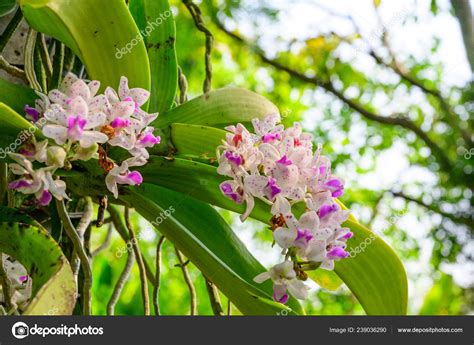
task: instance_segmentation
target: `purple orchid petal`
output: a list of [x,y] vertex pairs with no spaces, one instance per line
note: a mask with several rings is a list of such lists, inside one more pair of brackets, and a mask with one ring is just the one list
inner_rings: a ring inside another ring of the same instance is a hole
[[347,240],[353,237],[353,233],[351,232],[349,232],[343,236],[338,239],[342,240]]
[[137,171],[133,171],[133,172],[128,173],[126,177],[130,182],[129,184],[132,185],[140,185],[143,181],[142,175]]
[[129,126],[130,126],[131,123],[129,119],[123,119],[119,117],[116,117],[110,124],[110,126],[113,128],[125,128]]
[[155,145],[160,143],[161,138],[158,136],[155,137],[151,132],[149,132],[144,135],[144,136],[140,138],[139,143],[141,145],[145,147],[151,147]]
[[271,142],[277,140],[281,140],[281,134],[279,133],[267,133],[269,134],[265,134],[262,138],[262,141],[265,143]]
[[331,190],[333,198],[334,197],[339,197],[343,195],[344,186],[343,186],[342,182],[338,179],[331,179],[325,183],[325,186],[329,187],[330,191]]
[[19,153],[25,156],[29,157],[33,157],[35,153],[34,151],[29,150],[25,148],[22,148],[18,150],[18,154]]
[[281,191],[282,190],[278,187],[276,179],[272,177],[269,177],[268,179],[268,183],[264,190],[265,194],[266,197],[270,200],[274,200],[274,199],[278,193],[279,194]]
[[333,247],[327,254],[327,258],[332,259],[341,259],[345,258],[349,256],[349,253],[344,250],[343,248],[339,247]]
[[305,230],[298,229],[297,231],[297,235],[295,241],[302,240],[303,240],[307,243],[308,242],[313,238],[313,234],[307,229],[303,229]]
[[286,291],[286,286],[282,284],[274,284],[273,287],[273,294],[272,296],[274,300],[283,304],[284,304],[288,301],[289,297]]
[[273,297],[273,299],[278,302],[284,304],[288,301],[289,297],[289,295],[285,293],[285,294],[280,297],[278,297],[274,292]]
[[319,174],[322,175],[325,173],[326,169],[327,168],[323,165],[322,164],[319,168]]
[[25,105],[24,110],[25,112],[29,117],[32,121],[36,123],[38,121],[40,113],[39,112],[36,108],[30,107],[29,105]]
[[320,207],[318,214],[321,219],[331,213],[336,212],[339,208],[337,204],[333,204],[331,205],[324,205]]
[[288,159],[286,155],[284,155],[281,159],[276,161],[276,163],[281,164],[285,166],[288,166],[294,163],[292,161]]
[[123,101],[132,102],[134,102],[135,107],[135,111],[137,111],[140,107],[138,103],[134,101],[132,97],[128,96],[124,98]]
[[19,280],[20,282],[24,282],[28,280],[28,276],[19,276]]
[[241,165],[243,164],[243,160],[241,156],[239,154],[230,152],[231,151],[226,151],[224,154],[225,158],[226,158],[231,162],[236,165]]
[[29,182],[26,180],[22,179],[20,180],[12,181],[8,186],[9,189],[13,189],[17,190],[18,189],[30,187],[33,184]]
[[231,199],[235,202],[239,204],[242,202],[242,198],[238,193],[233,190],[231,184],[229,183],[222,183],[220,187],[221,190],[224,195]]
[[69,116],[68,119],[68,128],[67,133],[69,138],[73,140],[79,140],[81,137],[83,133],[84,128],[87,122],[87,120],[83,118],[79,115],[75,116]]
[[42,206],[48,206],[52,199],[52,196],[50,192],[46,190],[44,190],[41,195],[41,196],[38,200],[38,204]]

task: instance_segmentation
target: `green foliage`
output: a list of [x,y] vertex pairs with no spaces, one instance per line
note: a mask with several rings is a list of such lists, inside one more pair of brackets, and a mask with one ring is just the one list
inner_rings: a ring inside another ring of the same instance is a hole
[[239,122],[248,126],[253,118],[260,118],[278,112],[278,108],[273,104],[263,97],[250,91],[236,88],[229,88],[227,89],[219,89],[193,99],[163,114],[157,118],[153,124],[158,127],[164,127],[169,125],[174,122],[203,125],[220,128]]
[[28,271],[33,283],[32,294],[32,299],[24,313],[26,315],[70,315],[74,307],[76,296],[75,280],[68,262],[57,243],[51,238],[47,231],[32,219],[12,209],[0,206],[0,252],[8,254],[20,262]]
[[176,33],[175,23],[168,0],[131,0],[129,4],[130,11],[143,37],[147,49],[150,66],[151,80],[151,91],[149,111],[161,113],[168,110],[172,107],[176,93],[178,78],[178,73],[176,53],[175,49]]
[[[94,0],[86,0],[70,2],[59,0],[44,0],[40,1],[28,0],[21,0],[20,4],[24,15],[29,24],[37,30],[53,37],[67,45],[83,62],[87,70],[89,78],[101,81],[102,91],[107,86],[118,87],[120,76],[128,76],[130,87],[150,88],[150,72],[148,58],[144,42],[140,39],[141,35],[123,0],[110,0],[106,2]],[[91,23],[85,26],[84,23]]]
[[10,13],[15,9],[16,5],[16,1],[14,0],[2,0],[2,1],[0,4],[0,17],[6,15]]
[[[185,195],[151,185],[145,184],[137,190],[126,195],[120,196],[121,200],[133,205],[141,215],[151,222],[156,222],[158,216],[168,210],[170,216],[160,216],[163,220],[160,224],[161,232],[199,268],[236,306],[240,311],[246,314],[267,315],[274,315],[284,309],[283,305],[273,302],[271,298],[271,283],[259,285],[252,281],[254,277],[265,270],[253,257],[230,228],[214,209],[203,203],[196,201]],[[287,305],[297,312],[302,312],[295,300]]]

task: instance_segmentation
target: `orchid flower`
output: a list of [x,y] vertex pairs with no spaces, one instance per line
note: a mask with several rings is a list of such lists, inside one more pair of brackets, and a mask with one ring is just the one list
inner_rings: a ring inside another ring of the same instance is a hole
[[20,154],[10,153],[9,156],[18,163],[9,164],[10,170],[16,175],[22,175],[22,178],[13,181],[9,183],[9,188],[16,190],[24,194],[34,194],[40,206],[45,206],[51,202],[53,194],[58,200],[69,199],[66,193],[66,186],[64,181],[53,179],[51,171],[55,169],[54,167],[50,167],[34,170],[31,162],[21,155]]
[[74,142],[79,142],[81,147],[87,148],[97,143],[105,143],[108,139],[107,135],[96,130],[104,125],[107,116],[103,113],[90,113],[86,101],[79,96],[69,102],[66,110],[57,104],[53,104],[45,113],[44,115],[48,122],[42,129],[43,134],[47,137],[52,139],[59,145],[65,144],[67,140]]
[[276,301],[284,304],[288,301],[289,297],[286,291],[288,290],[295,298],[302,299],[306,299],[308,293],[309,287],[301,281],[297,279],[296,273],[293,268],[293,263],[290,261],[284,261],[284,262],[276,265],[267,272],[261,273],[254,278],[254,281],[258,283],[262,283],[268,279],[273,280],[273,299]]
[[106,185],[109,191],[112,192],[115,198],[118,198],[118,184],[135,185],[140,185],[143,181],[141,174],[137,171],[130,171],[129,168],[135,166],[141,166],[145,164],[146,160],[141,157],[132,157],[122,162],[120,166],[115,166],[107,175],[105,179]]
[[[138,171],[129,171],[129,167],[145,165],[149,156],[148,149],[160,143],[160,137],[153,134],[154,128],[149,125],[159,114],[149,114],[140,108],[149,99],[149,91],[138,88],[129,89],[127,77],[120,78],[118,94],[109,86],[103,94],[97,94],[100,86],[98,81],[87,82],[69,73],[63,80],[59,88],[50,91],[48,95],[38,94],[40,98],[35,103],[35,107],[25,106],[26,116],[38,125],[45,137],[54,140],[54,146],[47,139],[37,143],[34,137],[24,144],[17,153],[11,157],[17,162],[10,165],[11,171],[20,178],[11,182],[9,187],[25,194],[34,194],[39,205],[48,205],[54,197],[60,200],[67,198],[65,182],[54,178],[55,171],[78,160],[86,161],[97,155],[100,147],[102,153],[107,151],[98,145],[118,146],[128,151],[132,157],[116,164],[109,170],[110,165],[103,169],[108,172],[104,183],[117,199],[119,184],[138,185],[144,180]],[[33,169],[32,161],[46,165],[38,169]]]

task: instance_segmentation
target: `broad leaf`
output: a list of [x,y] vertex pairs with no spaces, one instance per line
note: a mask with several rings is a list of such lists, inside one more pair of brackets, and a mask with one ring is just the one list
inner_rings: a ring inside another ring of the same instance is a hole
[[137,24],[145,42],[150,65],[151,77],[151,94],[149,102],[149,112],[163,112],[169,110],[174,102],[177,88],[178,78],[178,71],[175,47],[176,30],[173,16],[168,0],[131,0],[129,3],[130,10]]
[[32,299],[24,313],[26,315],[68,315],[72,314],[76,298],[76,288],[74,276],[67,260],[58,245],[42,227],[28,217],[20,214],[15,210],[0,206],[0,251],[11,256],[20,262],[27,270],[32,279],[33,284],[32,293]]
[[24,15],[30,25],[35,29],[59,40],[68,46],[84,63],[88,73],[88,78],[101,81],[101,90],[108,86],[117,88],[121,76],[126,76],[129,80],[130,87],[140,87],[150,90],[150,75],[148,58],[145,47],[139,31],[123,0],[83,0],[79,1],[57,0],[19,0]]
[[[405,270],[399,259],[390,247],[377,235],[356,222],[351,218],[342,225],[349,228],[355,235],[348,242],[348,252],[362,250],[355,257],[337,262],[335,271],[359,300],[367,314],[371,315],[400,314],[405,314],[407,306],[407,279]],[[176,158],[172,162],[154,156],[149,164],[141,170],[145,181],[185,193],[195,198],[232,211],[242,213],[245,206],[236,204],[223,196],[218,187],[225,177],[218,175],[215,167],[197,162]],[[267,223],[270,217],[268,206],[257,200],[256,205],[251,217]],[[370,237],[370,245],[361,245],[364,240],[368,242]]]
[[171,128],[171,140],[176,150],[176,154],[186,156],[205,158],[216,158],[216,147],[222,143],[222,141],[225,137],[226,132],[216,128],[198,125],[194,125],[175,123],[170,126]]
[[224,88],[213,91],[208,94],[197,97],[159,116],[157,120],[153,123],[155,127],[162,127],[167,126],[174,122],[203,125],[213,127],[222,128],[239,122],[245,125],[250,125],[252,119],[262,117],[279,112],[278,108],[268,100],[262,96],[247,90],[238,88]]
[[[227,224],[213,208],[186,195],[148,184],[144,184],[139,188],[132,190],[119,198],[133,207],[144,217],[151,222],[155,222],[160,232],[172,242],[225,294],[242,313],[260,315],[276,315],[283,310],[300,313],[301,309],[295,300],[291,300],[288,305],[293,311],[282,305],[271,300],[272,289],[270,281],[265,284],[257,284],[253,282],[253,277],[266,270],[248,251],[244,244],[240,241]],[[165,211],[171,214],[166,218]]]
[[1,17],[10,13],[14,10],[16,5],[16,1],[14,0],[2,0],[0,3],[0,17]]
[[348,241],[348,250],[352,256],[337,263],[334,270],[359,300],[368,315],[402,315],[407,313],[408,291],[406,272],[403,265],[394,252],[381,238],[357,222],[349,220],[343,224],[354,232],[354,237]]
[[31,88],[24,86],[15,84],[7,81],[0,78],[0,102],[7,104],[11,108],[17,112],[23,115],[23,110],[25,105],[27,104],[34,107],[36,97],[38,98],[35,92]]
[[309,271],[307,272],[310,279],[317,283],[321,287],[330,291],[335,291],[339,289],[343,283],[344,283],[334,271],[330,271],[319,268],[313,271]]

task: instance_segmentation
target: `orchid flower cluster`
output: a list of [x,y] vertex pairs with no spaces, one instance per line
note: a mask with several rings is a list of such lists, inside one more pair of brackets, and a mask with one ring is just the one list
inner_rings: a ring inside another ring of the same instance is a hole
[[[220,184],[220,189],[224,195],[239,204],[246,202],[246,210],[241,216],[242,222],[252,213],[256,197],[271,206],[271,228],[275,242],[280,247],[285,258],[283,262],[254,278],[258,284],[270,278],[273,282],[274,300],[285,304],[289,297],[287,290],[296,298],[306,299],[309,287],[302,282],[308,278],[304,271],[319,267],[329,270],[334,269],[334,261],[346,258],[350,255],[345,250],[347,240],[352,237],[352,233],[341,225],[348,217],[350,211],[342,210],[335,200],[343,194],[344,187],[342,181],[331,174],[331,164],[328,158],[321,155],[321,145],[313,152],[312,135],[302,132],[301,124],[295,123],[293,127],[287,128],[279,124],[280,115],[270,115],[261,120],[253,119],[254,134],[250,132],[242,124],[226,127],[228,132],[222,146],[218,147],[218,173],[232,178]],[[307,210],[297,219],[295,205],[302,203]]]
[[[54,89],[47,95],[39,94],[40,98],[36,102],[35,107],[25,106],[26,117],[38,128],[47,139],[37,142],[34,137],[23,145],[17,153],[8,154],[16,162],[9,165],[11,172],[22,177],[10,182],[9,187],[24,194],[34,194],[38,204],[44,206],[50,203],[53,196],[59,200],[68,199],[65,182],[53,177],[57,169],[70,167],[72,161],[84,161],[98,157],[99,163],[106,174],[105,181],[108,190],[117,198],[119,184],[130,185],[138,185],[142,183],[142,175],[137,171],[131,171],[130,168],[145,165],[150,155],[147,150],[160,142],[160,137],[153,135],[154,128],[148,125],[159,115],[146,113],[141,107],[149,99],[149,92],[140,88],[129,88],[127,77],[121,77],[118,92],[108,86],[103,94],[97,94],[100,86],[99,81],[86,82],[69,73],[64,79],[59,89]],[[106,157],[105,145],[120,147],[128,151],[131,157],[118,164]],[[35,169],[32,163],[44,163],[42,167]]]

